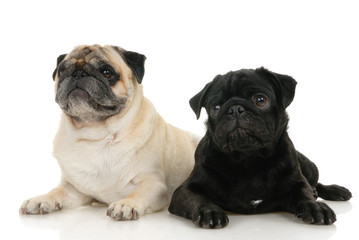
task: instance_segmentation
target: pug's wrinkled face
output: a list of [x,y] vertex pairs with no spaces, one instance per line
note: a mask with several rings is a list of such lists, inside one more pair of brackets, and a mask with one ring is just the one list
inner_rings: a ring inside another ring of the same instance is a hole
[[127,51],[121,48],[113,46],[105,46],[93,45],[91,46],[81,46],[76,48],[70,53],[59,56],[58,60],[58,64],[53,76],[56,83],[56,101],[64,112],[75,120],[83,122],[91,122],[102,121],[110,117],[118,114],[128,106],[136,91],[137,84],[141,83],[144,73],[144,66],[145,56],[134,52]]
[[219,75],[211,82],[198,94],[191,99],[190,104],[193,109],[199,117],[201,107],[205,107],[208,115],[207,127],[208,133],[218,148],[225,152],[250,152],[268,148],[275,145],[276,139],[280,138],[282,133],[286,130],[288,119],[285,109],[293,100],[296,82],[291,77],[270,72],[263,68],[254,70],[250,69],[246,69],[234,72],[230,72],[224,75]]

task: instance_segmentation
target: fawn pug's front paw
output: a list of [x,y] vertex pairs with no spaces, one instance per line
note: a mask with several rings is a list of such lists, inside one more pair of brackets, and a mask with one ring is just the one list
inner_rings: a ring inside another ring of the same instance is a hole
[[30,214],[46,214],[55,211],[61,210],[62,208],[62,204],[54,199],[45,195],[40,196],[30,199],[25,201],[22,205],[19,210],[19,213],[23,215]]
[[127,198],[128,199],[123,199],[113,203],[108,207],[107,216],[108,216],[117,221],[124,220],[136,220],[140,217],[139,216],[143,215],[145,211],[142,205],[143,204],[138,203],[135,199]]

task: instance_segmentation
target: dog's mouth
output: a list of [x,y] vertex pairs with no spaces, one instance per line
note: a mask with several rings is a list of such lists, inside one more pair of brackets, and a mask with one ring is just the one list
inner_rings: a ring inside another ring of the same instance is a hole
[[257,137],[250,131],[246,129],[241,128],[237,128],[228,134],[228,140],[224,147],[231,151],[241,150],[245,150],[249,149],[253,147],[259,147],[263,146],[263,143],[260,138]]
[[79,86],[76,86],[68,90],[66,89],[60,92],[57,96],[56,100],[65,113],[72,118],[77,121],[86,122],[91,122],[102,121],[112,116],[119,114],[126,105],[127,99],[126,97],[115,97],[109,96],[110,94],[103,91],[96,91]]
[[264,144],[262,140],[258,137],[253,134],[250,130],[238,127],[237,128],[231,131],[227,134],[225,139],[224,140],[222,136],[222,144],[220,144],[220,145],[224,151],[228,152],[241,151],[250,151],[254,149],[257,149],[264,146]]
[[83,103],[88,103],[94,110],[99,111],[114,111],[118,108],[115,106],[108,106],[100,104],[97,102],[95,100],[87,91],[81,88],[76,88],[69,92],[67,99],[68,99],[68,103],[66,107],[64,108],[68,109],[70,106],[68,105],[75,105]]

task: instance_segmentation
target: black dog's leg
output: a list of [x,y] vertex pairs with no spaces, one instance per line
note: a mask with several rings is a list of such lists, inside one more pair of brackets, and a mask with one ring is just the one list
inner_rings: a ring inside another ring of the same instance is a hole
[[294,186],[292,193],[288,195],[289,199],[287,199],[286,204],[286,211],[294,213],[297,217],[302,218],[302,220],[306,223],[321,225],[330,225],[336,221],[336,216],[334,212],[326,203],[320,202],[315,201],[315,197],[313,195],[313,191],[311,187],[304,178],[303,181],[298,183],[297,186]]
[[301,170],[303,174],[306,178],[308,182],[313,189],[318,194],[316,195],[326,200],[339,201],[345,201],[349,200],[352,196],[351,192],[347,189],[344,187],[333,184],[334,185],[324,185],[320,183],[318,183],[318,177],[319,175],[318,170],[315,164],[309,160],[309,159],[299,152],[297,152],[298,156],[298,160],[300,164]]
[[344,187],[333,184],[334,185],[324,185],[320,183],[318,183],[316,187],[318,194],[318,196],[322,198],[327,200],[338,201],[345,201],[349,200],[352,196],[351,192],[347,189]]
[[318,169],[315,164],[311,161],[305,156],[301,153],[297,151],[297,155],[301,170],[302,173],[307,180],[310,186],[314,189],[317,184],[319,175]]
[[169,207],[169,212],[173,214],[191,219],[194,224],[200,227],[209,229],[210,228],[222,228],[228,225],[229,220],[226,214],[223,209],[218,206],[214,204],[208,199],[206,197],[191,190],[190,184],[184,184],[177,189],[174,193],[172,197],[171,203]]

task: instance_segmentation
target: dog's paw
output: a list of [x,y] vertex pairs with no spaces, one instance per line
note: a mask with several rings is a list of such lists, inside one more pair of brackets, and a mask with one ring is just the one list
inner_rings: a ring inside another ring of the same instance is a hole
[[144,214],[144,210],[142,206],[136,200],[132,199],[122,199],[122,200],[112,203],[108,208],[107,212],[107,216],[108,216],[117,221],[124,220],[137,220],[140,216]]
[[229,222],[228,216],[226,214],[220,207],[214,206],[205,206],[201,208],[200,208],[198,212],[192,216],[192,220],[194,224],[202,228],[209,229],[215,229],[222,228],[227,226]]
[[51,198],[45,195],[41,196],[39,196],[25,201],[22,205],[19,210],[19,213],[23,215],[30,214],[46,214],[55,211],[61,210],[63,205],[52,198]]
[[309,223],[319,225],[328,225],[333,224],[336,220],[336,216],[333,210],[326,204],[322,202],[310,201],[309,199],[308,201],[304,201],[299,204],[298,207],[298,212],[296,216],[302,219],[305,223]]
[[319,183],[317,187],[317,189],[319,197],[320,197],[327,200],[336,201],[345,201],[349,200],[352,196],[352,193],[346,188],[335,184],[331,185],[324,185]]

